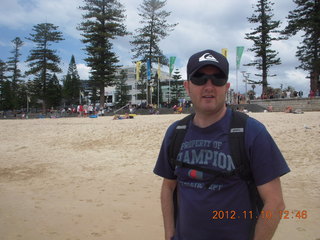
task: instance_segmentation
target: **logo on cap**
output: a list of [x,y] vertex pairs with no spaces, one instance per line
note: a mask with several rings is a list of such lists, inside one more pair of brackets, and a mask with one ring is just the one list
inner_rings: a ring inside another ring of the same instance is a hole
[[216,58],[211,55],[213,54],[207,53],[206,53],[199,58],[199,62],[206,61],[213,61],[219,63],[217,59]]

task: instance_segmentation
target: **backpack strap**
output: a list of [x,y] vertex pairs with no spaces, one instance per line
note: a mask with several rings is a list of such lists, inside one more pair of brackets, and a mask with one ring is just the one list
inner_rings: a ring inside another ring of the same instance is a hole
[[245,134],[246,122],[249,116],[244,113],[232,110],[232,115],[230,124],[229,139],[229,143],[230,153],[238,173],[243,180],[249,181],[252,179],[251,175],[249,158],[248,158],[245,147]]
[[[249,116],[247,114],[232,110],[232,117],[230,125],[229,140],[229,146],[231,155],[239,175],[247,184],[250,196],[251,206],[255,213],[257,210],[259,215],[264,205],[262,200],[259,194],[252,175],[249,158],[246,151],[245,146],[245,133],[246,123]],[[250,239],[253,239],[254,235],[255,227],[257,221],[256,214],[253,218],[253,223],[250,234]]]
[[245,134],[246,122],[249,116],[247,114],[235,111],[232,111],[232,119],[230,124],[229,143],[230,152],[238,173],[243,180],[247,182],[249,190],[251,195],[251,199],[255,202],[251,203],[254,210],[256,207],[259,212],[259,214],[263,207],[263,203],[257,190],[252,174],[250,165],[250,161],[245,148]]
[[170,140],[170,143],[168,151],[169,151],[169,156],[171,165],[175,168],[176,162],[177,157],[180,151],[181,147],[182,144],[188,128],[189,126],[189,122],[194,118],[194,114],[190,114],[184,118],[180,120],[179,120],[178,124],[174,130],[174,132]]
[[[182,143],[186,134],[189,124],[190,121],[194,118],[194,114],[190,114],[184,118],[180,120],[179,120],[178,124],[174,130],[173,134],[170,139],[170,142],[168,152],[169,159],[174,171],[176,164],[177,160],[176,160],[181,148]],[[178,200],[177,187],[176,187],[173,193],[174,216],[174,221],[176,226],[177,222],[178,210],[179,210],[178,205]]]

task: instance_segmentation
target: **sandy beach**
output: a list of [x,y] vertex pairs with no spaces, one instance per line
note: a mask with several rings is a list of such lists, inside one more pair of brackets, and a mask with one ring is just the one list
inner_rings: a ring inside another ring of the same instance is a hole
[[[133,119],[114,120],[110,117],[88,118],[33,119],[23,120],[0,120],[0,240],[89,240],[93,239],[120,240],[164,239],[159,199],[161,179],[152,172],[164,134],[168,125],[185,115],[161,115],[137,116]],[[250,115],[264,123],[282,151],[292,171],[281,179],[289,219],[282,220],[273,239],[278,240],[286,239],[295,240],[320,240],[320,112],[307,112],[303,114],[269,113],[250,113]]]

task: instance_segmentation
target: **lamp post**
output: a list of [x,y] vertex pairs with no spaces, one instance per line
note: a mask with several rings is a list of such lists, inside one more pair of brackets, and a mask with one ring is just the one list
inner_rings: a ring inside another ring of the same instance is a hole
[[247,84],[249,79],[250,73],[248,73],[245,71],[241,71],[241,73],[242,73],[244,78],[243,82],[245,82],[245,98],[247,102],[247,96],[248,98],[247,93],[248,90],[247,89]]

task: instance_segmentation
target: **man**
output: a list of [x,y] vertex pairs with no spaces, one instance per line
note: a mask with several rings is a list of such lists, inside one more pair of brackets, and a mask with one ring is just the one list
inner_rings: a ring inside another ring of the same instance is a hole
[[[236,175],[226,178],[217,178],[212,182],[212,175],[205,172],[194,171],[189,168],[174,166],[168,156],[168,150],[172,134],[177,126],[177,122],[169,127],[163,141],[156,165],[153,172],[163,178],[161,193],[161,202],[164,222],[165,240],[220,240],[224,239],[233,240],[247,240],[251,238],[251,233],[253,228],[255,240],[264,240],[271,239],[280,220],[279,212],[285,208],[279,177],[290,171],[282,155],[270,135],[262,124],[252,118],[248,118],[246,123],[245,140],[245,148],[250,160],[250,167],[254,181],[264,205],[263,210],[255,225],[253,225],[254,219],[248,185],[243,179]],[[226,108],[225,102],[226,94],[230,86],[228,81],[229,65],[227,60],[223,55],[211,50],[205,50],[190,56],[187,67],[187,81],[183,84],[192,101],[195,112],[194,118],[190,121],[189,126],[176,161],[219,171],[231,171],[236,169],[230,153],[228,142],[229,127],[232,114],[231,110]],[[176,220],[174,216],[173,194],[177,187],[178,213]]]

